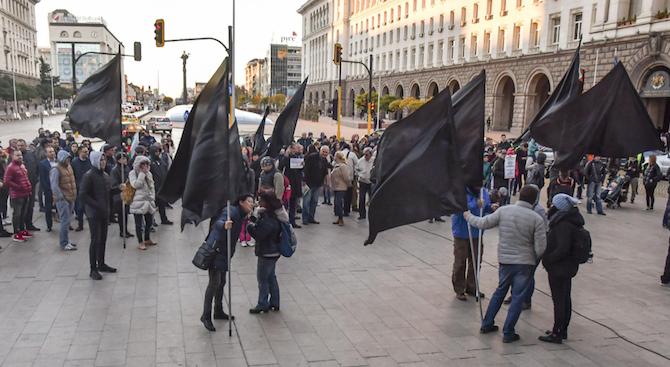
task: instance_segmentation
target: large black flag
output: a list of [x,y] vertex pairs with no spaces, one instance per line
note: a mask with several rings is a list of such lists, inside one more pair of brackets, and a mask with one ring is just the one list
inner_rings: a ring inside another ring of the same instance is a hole
[[267,149],[267,145],[264,136],[265,125],[266,119],[270,111],[267,106],[262,120],[254,136],[253,147],[253,153],[261,156]]
[[302,103],[304,98],[304,94],[308,79],[307,77],[303,82],[277,119],[274,127],[269,146],[267,155],[273,158],[277,158],[281,149],[287,146],[294,141],[294,136],[297,123],[300,113]]
[[245,169],[244,160],[241,149],[241,145],[237,122],[236,120],[230,128],[229,135],[230,168],[230,177],[232,185],[230,187],[230,200],[234,200],[239,195],[246,193],[250,193],[252,189],[248,187],[248,183]]
[[484,141],[485,103],[486,75],[483,69],[478,76],[454,94],[452,98],[453,110],[456,133],[459,145],[459,151],[461,159],[463,182],[466,186],[481,186],[483,181],[483,161],[482,156]]
[[639,95],[632,84],[622,63],[619,63],[595,86],[582,95],[566,104],[547,117],[531,126],[531,133],[537,142],[561,152],[554,164],[556,169],[573,169],[587,153],[608,157],[626,157],[636,155],[644,151],[664,148],[659,136]]
[[229,123],[230,101],[228,91],[228,59],[226,59],[211,78],[196,101],[187,121],[185,132],[165,183],[158,195],[166,199],[182,198],[182,205],[185,210],[182,214],[182,229],[187,222],[192,220],[198,223],[219,214],[230,197],[230,178]]
[[542,106],[524,132],[521,136],[514,141],[515,146],[523,142],[531,139],[531,135],[530,131],[533,124],[557,110],[573,98],[582,94],[584,82],[580,80],[580,54],[581,40],[580,45],[576,50],[568,70],[549,97]]
[[117,55],[110,62],[86,79],[73,102],[68,114],[72,129],[87,137],[96,137],[104,140],[109,144],[121,147],[121,133],[122,129],[121,120],[121,56]]
[[450,92],[447,88],[408,117],[391,125],[383,134],[383,142],[379,145],[375,164],[377,168],[377,185],[371,199],[369,212],[370,232],[365,244],[372,243],[379,232],[403,225],[414,223],[443,215],[466,211],[466,192],[456,134]]

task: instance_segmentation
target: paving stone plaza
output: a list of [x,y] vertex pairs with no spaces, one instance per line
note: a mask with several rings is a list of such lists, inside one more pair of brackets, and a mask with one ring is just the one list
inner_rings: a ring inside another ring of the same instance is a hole
[[[318,206],[316,219],[323,223],[298,229],[299,247],[294,257],[280,259],[276,268],[281,291],[281,311],[252,316],[247,311],[256,304],[258,292],[253,248],[238,248],[233,261],[232,283],[234,324],[232,337],[228,336],[228,323],[215,320],[216,332],[208,332],[199,321],[208,274],[194,267],[190,260],[203,239],[207,225],[189,226],[181,234],[178,227],[160,226],[152,237],[159,245],[141,252],[132,238],[124,251],[116,226],[110,229],[106,262],[120,271],[96,282],[89,278],[88,230],[70,234],[79,251],[59,252],[57,230],[51,233],[40,232],[29,242],[19,243],[3,240],[0,255],[0,363],[1,367],[172,366],[302,366],[309,367],[368,366],[439,367],[462,366],[670,366],[670,290],[659,283],[668,247],[668,232],[660,226],[664,199],[659,197],[657,210],[643,213],[643,203],[627,204],[615,211],[609,209],[606,216],[586,216],[586,226],[594,238],[595,263],[582,265],[573,283],[573,314],[568,341],[561,345],[541,343],[537,338],[553,325],[553,311],[545,269],[538,268],[532,309],[523,312],[515,330],[522,336],[518,343],[502,344],[502,332],[479,335],[479,307],[471,296],[466,303],[456,299],[451,283],[453,251],[450,221],[431,224],[424,222],[383,232],[371,246],[363,247],[368,223],[345,217],[345,227],[331,226],[332,206]],[[497,231],[486,232],[481,285],[487,296],[493,293],[498,280],[496,255]],[[503,325],[507,306],[503,306],[496,323]],[[180,206],[167,213],[178,222]],[[35,225],[44,228],[44,218],[40,216]]]

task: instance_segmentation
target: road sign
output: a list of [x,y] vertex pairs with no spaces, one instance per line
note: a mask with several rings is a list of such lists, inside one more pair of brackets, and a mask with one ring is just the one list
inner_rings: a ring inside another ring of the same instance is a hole
[[189,114],[189,112],[187,109],[184,113],[184,121],[186,122],[188,118]]
[[515,177],[516,163],[516,155],[508,155],[505,157],[504,166],[504,178],[507,179],[514,179]]

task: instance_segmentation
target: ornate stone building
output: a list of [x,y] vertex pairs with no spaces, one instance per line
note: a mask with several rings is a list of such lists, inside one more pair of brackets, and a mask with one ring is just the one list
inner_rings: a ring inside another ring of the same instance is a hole
[[13,69],[18,81],[34,85],[39,82],[39,58],[36,37],[36,32],[35,5],[41,0],[6,0],[0,2],[0,16],[2,19],[2,28],[3,34],[2,41],[4,52],[4,57],[0,59],[0,74],[11,76]]
[[[470,0],[457,2],[453,0],[310,0],[297,11],[303,15],[303,77],[311,76],[306,93],[306,103],[319,105],[325,111],[330,100],[337,96],[338,68],[332,63],[335,42],[342,45],[344,59],[373,65],[373,90],[403,98],[411,96],[425,100],[446,88],[456,91],[485,69],[487,76],[486,114],[492,118],[494,129],[520,133],[531,120],[565,73],[582,36],[581,65],[585,75],[585,90],[589,89],[610,71],[616,59],[624,64],[634,85],[640,92],[652,118],[659,128],[668,129],[670,120],[670,17],[668,0]],[[344,63],[342,69],[342,114],[350,116],[356,112],[354,102],[356,95],[367,92],[369,80],[367,72],[360,64]],[[650,83],[653,76],[657,83],[652,88]],[[644,91],[654,89],[652,94]]]

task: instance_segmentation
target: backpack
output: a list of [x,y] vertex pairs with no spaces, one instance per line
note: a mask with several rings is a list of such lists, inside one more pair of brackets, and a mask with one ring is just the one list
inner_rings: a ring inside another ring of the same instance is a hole
[[297,238],[294,231],[293,227],[288,223],[280,223],[281,229],[278,243],[280,252],[282,256],[287,257],[291,257],[295,251],[297,246]]
[[289,179],[283,174],[282,174],[284,182],[284,189],[282,197],[282,201],[284,202],[288,202],[290,200],[291,196],[292,188]]
[[572,252],[572,256],[575,262],[582,264],[586,263],[592,255],[592,243],[590,234],[587,230],[581,227],[575,231]]

